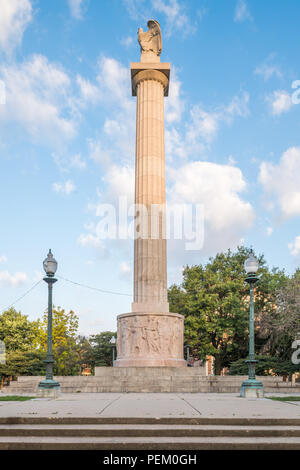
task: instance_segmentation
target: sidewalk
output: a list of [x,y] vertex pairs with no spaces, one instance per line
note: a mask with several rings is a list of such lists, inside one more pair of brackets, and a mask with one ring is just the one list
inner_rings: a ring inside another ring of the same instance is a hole
[[300,418],[300,402],[284,402],[274,401],[267,398],[259,399],[248,399],[240,398],[238,394],[186,393],[80,393],[69,394],[65,393],[55,400],[45,399],[35,399],[24,402],[12,402],[0,401],[0,418],[15,417],[50,417],[54,418],[63,417],[130,417],[153,418],[168,418],[172,417],[185,418],[292,418]]

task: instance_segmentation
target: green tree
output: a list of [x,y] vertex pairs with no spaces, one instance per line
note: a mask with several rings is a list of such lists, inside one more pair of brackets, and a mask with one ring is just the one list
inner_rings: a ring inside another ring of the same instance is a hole
[[[222,368],[242,357],[246,357],[248,352],[249,287],[245,283],[244,262],[252,250],[239,246],[236,252],[229,250],[225,253],[219,253],[205,265],[186,266],[183,271],[183,283],[179,286],[172,285],[169,291],[169,299],[171,311],[183,314],[185,318],[185,341],[198,351],[199,356],[204,359],[206,355],[213,355],[215,359],[215,371],[218,375]],[[258,257],[260,264],[259,274],[260,280],[256,288],[255,310],[257,318],[256,329],[259,329],[259,320],[263,313],[273,311],[276,307],[276,294],[285,279],[284,272],[274,268],[270,273],[262,254]],[[262,347],[267,339],[263,336],[257,339],[257,349]]]
[[13,308],[11,308],[0,315],[0,340],[4,341],[7,352],[12,351],[17,351],[19,352],[34,349],[37,343],[38,335],[38,322],[28,320],[27,315],[20,314],[22,313],[17,311]]
[[76,344],[76,349],[78,357],[78,361],[82,367],[83,364],[85,364],[92,367],[94,359],[93,354],[93,349],[90,341],[89,338],[88,338],[84,336],[80,335],[77,337]]
[[[71,310],[68,312],[59,307],[57,308],[53,308],[53,354],[55,362],[54,367],[54,373],[58,375],[77,375],[80,370],[80,365],[78,359],[76,338],[78,327],[78,316]],[[38,325],[38,343],[41,350],[43,351],[47,351],[47,332],[48,316],[46,311],[42,320],[39,320]]]
[[0,375],[8,376],[27,375],[31,376],[34,375],[45,375],[45,365],[44,361],[46,357],[46,353],[41,351],[36,350],[16,351],[11,351],[7,352],[6,360],[6,364],[0,364]]
[[112,366],[112,345],[110,342],[113,336],[116,338],[116,332],[106,331],[90,337],[90,342],[92,346],[92,366]]
[[278,290],[276,297],[276,308],[265,312],[261,320],[261,330],[260,334],[265,340],[264,352],[273,355],[280,357],[282,359],[290,361],[292,353],[292,344],[294,340],[300,337],[300,268],[291,277],[287,277]]
[[[300,371],[300,365],[295,365],[289,360],[285,360],[275,356],[261,355],[257,355],[255,359],[259,362],[256,365],[256,375],[277,375],[281,376],[286,374],[287,376]],[[229,375],[248,375],[248,365],[244,359],[239,359],[231,364],[229,370]]]

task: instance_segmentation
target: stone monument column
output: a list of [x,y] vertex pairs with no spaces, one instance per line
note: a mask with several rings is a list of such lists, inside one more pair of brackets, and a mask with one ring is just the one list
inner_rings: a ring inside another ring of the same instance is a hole
[[160,27],[157,21],[148,20],[148,31],[144,32],[139,28],[138,37],[141,48],[141,63],[131,63],[132,96],[137,96],[136,132],[135,195],[136,212],[134,251],[134,300],[132,304],[132,312],[118,316],[117,360],[114,365],[118,367],[139,366],[172,366],[177,367],[186,366],[183,356],[183,316],[175,313],[170,313],[167,295],[167,267],[165,227],[166,223],[165,206],[166,202],[165,187],[164,103],[164,96],[168,96],[170,63],[160,63],[160,55],[162,47]]

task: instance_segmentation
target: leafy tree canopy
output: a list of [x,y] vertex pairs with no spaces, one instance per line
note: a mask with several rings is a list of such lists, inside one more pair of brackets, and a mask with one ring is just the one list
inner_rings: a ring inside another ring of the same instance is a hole
[[17,311],[13,308],[11,308],[0,315],[0,340],[4,341],[7,352],[12,351],[25,351],[33,349],[38,337],[38,322],[28,320],[27,315],[20,314],[22,313]]
[[[169,299],[171,311],[183,314],[185,318],[185,341],[198,351],[199,357],[204,358],[211,353],[215,358],[216,374],[220,373],[221,368],[227,366],[232,362],[247,355],[248,347],[249,295],[249,288],[244,281],[245,276],[244,263],[251,251],[249,248],[239,247],[234,253],[230,249],[225,253],[219,253],[214,258],[210,258],[206,265],[186,266],[183,271],[183,283],[179,286],[173,285],[169,290]],[[270,312],[274,310],[276,301],[276,293],[285,280],[285,273],[277,269],[269,270],[262,254],[258,258],[260,265],[259,273],[260,279],[256,289],[255,311],[258,318],[265,312]]]
[[[54,370],[57,375],[72,375],[78,373],[80,369],[80,365],[78,364],[76,352],[77,346],[76,339],[78,327],[78,316],[71,310],[68,312],[59,307],[57,308],[53,308],[53,325],[52,329],[53,341],[53,354],[55,361],[55,366]],[[43,319],[38,321],[38,342],[39,348],[43,351],[47,351],[47,336],[48,316],[46,311],[43,317]]]
[[106,331],[90,337],[90,341],[92,346],[93,364],[95,366],[112,366],[112,345],[110,342],[113,336],[116,338],[116,332]]

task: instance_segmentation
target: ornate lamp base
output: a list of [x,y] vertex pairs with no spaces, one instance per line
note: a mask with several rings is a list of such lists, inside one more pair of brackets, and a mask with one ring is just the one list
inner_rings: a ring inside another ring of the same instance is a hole
[[259,381],[255,379],[248,379],[242,383],[240,391],[240,396],[246,398],[262,398],[264,397],[264,393],[263,384]]
[[37,394],[37,397],[42,398],[56,398],[59,396],[60,392],[60,384],[57,382],[53,380],[45,379],[39,383]]

